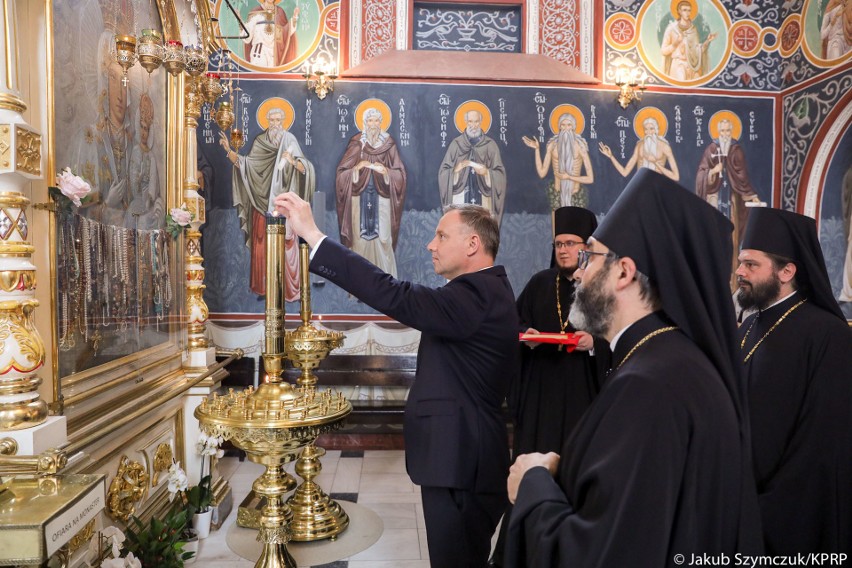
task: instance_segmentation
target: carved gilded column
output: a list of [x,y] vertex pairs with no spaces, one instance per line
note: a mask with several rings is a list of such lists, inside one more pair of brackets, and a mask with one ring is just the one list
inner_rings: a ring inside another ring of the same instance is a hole
[[196,176],[197,168],[197,140],[196,136],[197,120],[200,116],[203,100],[197,88],[197,77],[187,79],[185,91],[184,128],[185,159],[183,183],[184,202],[194,218],[185,232],[186,308],[188,319],[188,355],[185,367],[194,368],[205,368],[215,361],[215,351],[211,348],[206,335],[206,323],[209,313],[208,308],[203,298],[204,278],[203,258],[201,254],[201,239],[200,226],[206,221],[205,200],[198,192],[199,186]]
[[30,241],[27,211],[30,201],[22,192],[32,180],[41,179],[42,138],[40,134],[26,123],[22,114],[27,108],[18,91],[18,71],[15,2],[0,2],[0,30],[4,36],[0,42],[0,430],[21,430],[43,423],[48,417],[47,404],[39,397],[38,388],[42,380],[36,373],[45,362],[45,346],[33,322],[33,312],[39,303],[35,298],[36,276],[32,256],[34,248]]

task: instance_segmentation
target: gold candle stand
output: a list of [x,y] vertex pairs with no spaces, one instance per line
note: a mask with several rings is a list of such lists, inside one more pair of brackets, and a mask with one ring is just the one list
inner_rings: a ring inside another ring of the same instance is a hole
[[[284,247],[285,227],[281,218],[267,217],[267,249],[266,270],[267,282],[265,338],[262,356],[266,375],[257,391],[251,387],[237,394],[231,389],[228,395],[204,399],[194,413],[203,432],[229,440],[237,447],[245,451],[250,461],[266,466],[264,474],[253,482],[253,491],[267,500],[259,519],[259,537],[263,544],[263,551],[255,568],[297,568],[287,549],[287,542],[294,539],[290,521],[296,517],[283,496],[296,486],[295,479],[284,471],[284,466],[295,458],[299,450],[313,443],[319,435],[336,430],[351,411],[351,405],[342,395],[329,389],[320,393],[315,390],[297,389],[282,379],[284,352],[284,290]],[[300,475],[309,479],[311,464],[309,460]]]
[[[314,480],[322,470],[320,459],[326,452],[312,441],[305,447],[295,466],[296,473],[304,479],[287,502],[293,511],[292,530],[292,541],[313,541],[329,538],[334,539],[349,526],[349,517],[338,503],[330,498]],[[328,355],[330,351],[343,345],[343,334],[339,332],[320,330],[311,325],[311,306],[309,272],[309,248],[304,243],[300,247],[300,311],[301,325],[295,330],[285,333],[285,355],[301,373],[297,381],[300,392],[309,395],[316,391],[317,377],[312,372]]]

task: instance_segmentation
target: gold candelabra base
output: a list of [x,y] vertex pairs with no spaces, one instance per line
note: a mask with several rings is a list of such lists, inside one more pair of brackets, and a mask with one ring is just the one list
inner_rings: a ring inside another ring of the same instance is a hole
[[313,441],[304,448],[295,466],[296,473],[304,480],[287,502],[293,514],[290,522],[291,540],[303,542],[327,539],[334,539],[349,526],[349,517],[340,505],[329,497],[313,480],[323,470],[320,459],[326,452],[323,448],[317,447]]
[[290,508],[282,498],[285,493],[293,489],[296,484],[295,480],[283,470],[283,464],[290,460],[276,460],[277,463],[269,464],[264,474],[253,483],[253,490],[257,493],[266,497],[266,504],[261,511],[259,523],[259,539],[264,543],[261,555],[254,568],[296,568],[296,563],[285,546],[291,539],[291,532],[289,527],[293,514]]
[[[304,479],[288,502],[294,513],[291,525],[292,540],[303,542],[334,538],[349,526],[349,517],[339,504],[330,498],[314,480],[322,468],[320,459],[326,452],[323,448],[317,447],[314,440],[305,447],[296,463],[296,473]],[[301,373],[297,380],[299,386],[298,390],[307,396],[316,391],[317,378],[312,372],[327,356],[330,351],[342,345],[343,341],[343,333],[316,329],[306,321],[296,329],[285,334],[285,355]]]
[[336,430],[342,421],[351,411],[351,405],[340,395],[334,396],[331,391],[304,394],[285,383],[264,383],[258,391],[251,388],[236,394],[232,389],[228,395],[204,399],[194,413],[203,432],[212,436],[221,436],[246,452],[248,460],[265,466],[266,470],[253,484],[253,491],[267,499],[259,518],[259,538],[263,543],[263,550],[255,568],[296,568],[296,564],[287,550],[287,544],[292,538],[291,521],[295,515],[283,497],[297,485],[295,479],[284,471],[284,466],[295,458],[300,449],[313,443],[320,434]]

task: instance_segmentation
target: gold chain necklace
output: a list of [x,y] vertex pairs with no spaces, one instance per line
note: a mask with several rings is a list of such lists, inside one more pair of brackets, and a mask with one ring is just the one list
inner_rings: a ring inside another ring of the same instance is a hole
[[[556,279],[556,298],[557,312],[559,323],[560,329],[560,333],[564,333],[569,321],[569,317],[566,317],[563,322],[562,315],[560,299],[560,279],[561,273],[557,270]],[[563,351],[563,346],[561,343],[558,347],[558,351]]]
[[[778,326],[789,315],[800,306],[806,302],[806,299],[803,299],[786,311],[770,328],[752,348],[746,356],[743,361],[745,363],[749,360],[760,345]],[[747,331],[741,342],[741,349],[744,349],[746,341],[758,318],[759,317],[755,317]]]
[[616,368],[616,370],[620,369],[621,367],[634,353],[638,349],[649,340],[661,334],[678,329],[675,325],[658,329],[650,333],[644,337],[635,345],[633,347],[619,363]]
[[559,292],[560,290],[560,279],[561,273],[557,270],[556,279],[556,301],[557,311],[560,329],[560,333],[564,333],[568,323],[569,318],[567,316],[563,322],[561,309],[560,296]]

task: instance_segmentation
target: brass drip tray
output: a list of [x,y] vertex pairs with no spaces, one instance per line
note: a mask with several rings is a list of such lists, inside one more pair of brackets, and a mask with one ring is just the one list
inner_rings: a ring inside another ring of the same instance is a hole
[[206,422],[226,427],[272,429],[288,429],[319,425],[339,421],[348,415],[352,410],[351,403],[343,397],[342,393],[328,389],[320,392],[313,389],[295,389],[287,383],[262,384],[257,390],[251,387],[239,392],[229,389],[228,395],[220,396],[216,394],[203,400],[200,406],[195,410],[195,415]]

